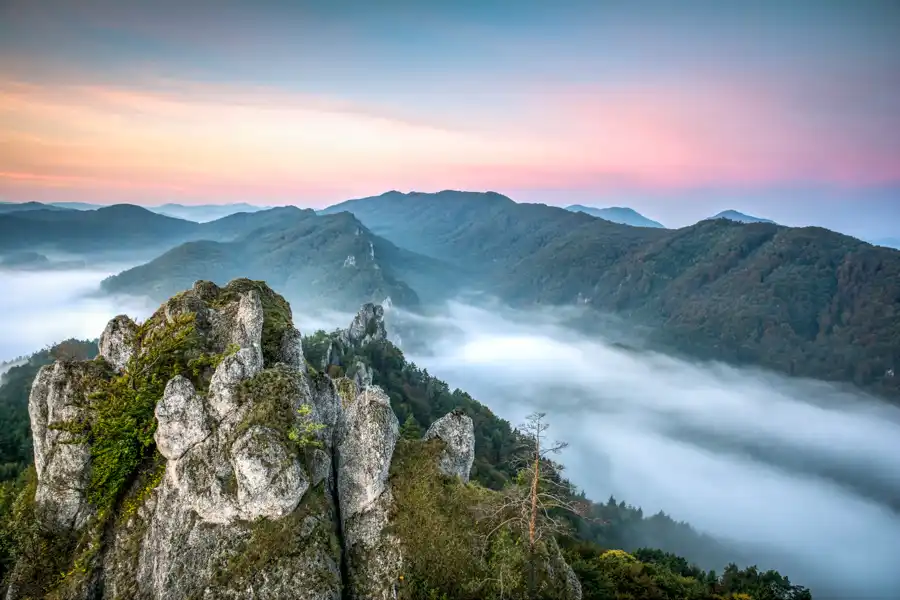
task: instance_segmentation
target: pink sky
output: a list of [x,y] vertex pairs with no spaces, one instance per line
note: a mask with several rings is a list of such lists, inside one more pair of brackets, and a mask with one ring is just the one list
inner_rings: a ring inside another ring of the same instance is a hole
[[715,188],[734,193],[802,186],[841,190],[900,188],[900,9],[886,5],[864,9],[852,3],[716,3],[686,0],[677,16],[654,0],[642,0],[642,6],[579,0],[560,6],[535,0],[518,0],[516,12],[500,1],[415,3],[390,0],[386,4],[233,0],[225,6],[211,0],[186,3],[164,0],[148,5],[110,0],[11,0],[0,5],[0,199],[18,201],[299,203],[316,206],[390,190],[488,189],[550,203],[566,203],[568,194],[599,199],[619,191],[653,194]]
[[171,82],[164,88],[0,81],[0,193],[6,200],[119,200],[300,202],[322,203],[394,189],[556,189],[631,185],[638,188],[686,188],[723,184],[736,187],[772,186],[801,181],[848,185],[887,185],[900,180],[900,159],[852,123],[820,122],[770,90],[722,86],[690,89],[664,86],[605,89],[599,85],[534,91],[511,96],[500,121],[475,113],[464,126],[411,118],[376,106],[355,105],[336,98],[287,93],[276,89]]

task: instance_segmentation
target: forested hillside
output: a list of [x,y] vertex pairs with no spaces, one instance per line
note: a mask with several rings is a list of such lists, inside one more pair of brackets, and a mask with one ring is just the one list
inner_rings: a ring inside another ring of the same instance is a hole
[[327,212],[349,210],[375,232],[403,247],[451,262],[471,272],[470,285],[521,306],[581,304],[601,312],[615,312],[634,323],[653,327],[655,342],[666,350],[769,368],[787,374],[855,384],[897,402],[900,398],[900,361],[900,253],[821,228],[789,228],[770,223],[741,223],[726,219],[707,220],[676,230],[631,227],[550,206],[518,203],[496,193],[477,194],[446,191],[438,194],[402,194],[395,192],[376,197],[350,201],[328,208]]

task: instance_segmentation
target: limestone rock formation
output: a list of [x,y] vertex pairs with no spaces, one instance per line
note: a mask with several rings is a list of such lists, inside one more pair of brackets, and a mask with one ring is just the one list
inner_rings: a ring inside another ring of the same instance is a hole
[[86,493],[91,458],[88,443],[81,441],[78,433],[58,428],[68,423],[77,423],[83,419],[87,403],[85,384],[94,365],[87,363],[58,361],[54,364],[42,367],[34,382],[29,400],[29,410],[34,448],[35,466],[38,477],[35,502],[56,527],[79,528],[84,525],[92,512],[87,500]]
[[373,341],[382,340],[387,338],[386,329],[384,323],[384,308],[379,304],[367,303],[362,306],[346,331],[345,338],[346,343],[354,345],[364,345]]
[[111,366],[118,370],[122,370],[131,358],[134,352],[136,342],[137,326],[127,315],[119,315],[110,320],[98,341],[99,353]]
[[433,423],[426,432],[423,439],[439,438],[446,444],[439,461],[439,469],[448,476],[457,476],[464,482],[468,482],[470,473],[475,457],[475,444],[474,425],[471,418],[460,411],[453,411]]
[[[352,362],[347,377],[334,378],[306,367],[300,335],[290,321],[290,311],[283,299],[259,282],[239,279],[222,288],[205,281],[167,301],[141,329],[122,316],[109,323],[101,340],[102,361],[60,361],[39,371],[29,402],[38,480],[34,500],[44,530],[77,542],[69,545],[65,577],[16,565],[7,595],[8,600],[35,596],[36,588],[68,600],[135,598],[155,600],[232,599],[387,600],[397,598],[402,585],[404,539],[394,529],[398,497],[394,470],[400,427],[387,394],[372,382],[374,370],[350,350],[385,338],[382,307],[366,304],[347,330],[335,334],[333,351]],[[109,469],[108,458],[95,453],[98,405],[116,393],[117,407],[139,421],[118,435],[148,435],[147,446],[128,446],[128,438],[114,448],[150,448],[122,477],[121,486],[102,510],[93,504],[97,485],[109,485],[106,479],[96,477],[98,464]],[[474,458],[474,430],[471,418],[455,410],[434,423],[424,438],[442,440],[441,456],[427,455],[432,466],[467,483]],[[550,568],[574,590],[577,583],[557,549]],[[161,356],[156,343],[169,344],[171,355]],[[434,477],[437,486],[456,485],[450,480]],[[102,382],[106,396],[90,393]],[[140,422],[141,410],[149,410],[148,419]],[[143,372],[162,368],[146,380]]]
[[343,534],[350,579],[348,583],[352,597],[386,599],[396,596],[395,584],[400,573],[401,561],[397,539],[386,531],[389,520],[392,497],[388,479],[393,452],[399,436],[399,423],[391,408],[389,398],[379,387],[371,386],[360,392],[352,403],[343,410],[338,424],[336,453],[338,470],[337,491],[340,504]]

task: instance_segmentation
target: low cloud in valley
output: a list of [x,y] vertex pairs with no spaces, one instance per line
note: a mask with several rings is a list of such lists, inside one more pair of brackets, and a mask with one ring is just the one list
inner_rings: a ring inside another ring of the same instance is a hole
[[[661,510],[710,534],[739,543],[764,568],[775,568],[812,589],[816,597],[889,598],[900,588],[897,558],[900,554],[900,410],[860,394],[815,382],[792,380],[766,373],[714,364],[697,364],[580,335],[550,313],[519,313],[452,303],[439,316],[424,318],[392,309],[388,325],[414,326],[433,335],[427,347],[406,348],[407,358],[488,405],[496,413],[516,426],[533,410],[547,411],[553,435],[571,443],[562,457],[571,479],[598,502],[614,495],[651,513]],[[144,319],[155,307],[140,299],[92,297],[102,279],[114,271],[89,271],[0,273],[0,363],[68,337],[97,338],[110,317],[122,313]],[[295,322],[305,334],[348,324],[350,316],[327,310],[306,312],[295,309]]]

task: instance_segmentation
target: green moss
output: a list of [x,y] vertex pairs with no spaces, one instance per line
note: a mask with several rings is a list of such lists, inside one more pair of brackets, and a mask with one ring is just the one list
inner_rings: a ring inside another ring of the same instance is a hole
[[120,522],[127,521],[145,502],[151,493],[159,486],[165,473],[166,463],[165,459],[157,452],[155,452],[148,465],[139,475],[133,490],[123,501],[119,513],[119,518]]
[[37,487],[37,475],[32,465],[25,472],[18,486],[19,492],[0,526],[4,533],[3,537],[10,545],[5,563],[9,567],[17,565],[14,579],[21,598],[42,598],[57,585],[62,575],[70,568],[78,537],[70,532],[49,526],[47,520],[42,518],[35,503],[35,494]]
[[[244,542],[239,545],[221,565],[214,579],[214,585],[236,589],[242,589],[280,562],[289,562],[296,566],[298,557],[315,564],[318,552],[324,551],[336,566],[340,560],[340,547],[337,541],[333,512],[327,499],[324,482],[307,491],[297,508],[287,517],[276,520],[261,518],[247,524],[249,534]],[[307,574],[310,583],[320,588],[340,585],[330,570],[318,573]],[[312,518],[316,521],[310,525],[307,518]]]
[[303,392],[300,375],[292,369],[279,365],[262,371],[253,377],[242,382],[237,397],[240,404],[251,404],[250,409],[235,429],[234,438],[238,438],[254,425],[262,425],[285,435],[285,441],[296,420],[293,399],[298,398]]
[[154,410],[169,380],[179,374],[191,378],[203,388],[202,373],[213,359],[203,357],[202,341],[195,331],[193,314],[187,314],[165,323],[147,322],[139,328],[140,351],[135,353],[121,375],[98,381],[98,389],[93,395],[86,428],[91,448],[91,475],[87,497],[102,515],[112,509],[144,460],[151,456],[155,447],[153,436],[156,429]]
[[262,336],[262,348],[265,365],[273,365],[278,362],[282,351],[282,345],[285,333],[293,327],[291,307],[282,295],[275,293],[264,281],[257,281],[241,278],[232,281],[218,292],[216,299],[210,303],[214,306],[221,306],[239,300],[240,296],[251,290],[258,292],[264,313]]
[[335,385],[341,400],[341,404],[343,408],[348,407],[355,399],[358,392],[355,383],[350,379],[346,377],[341,377],[341,378],[334,380]]

